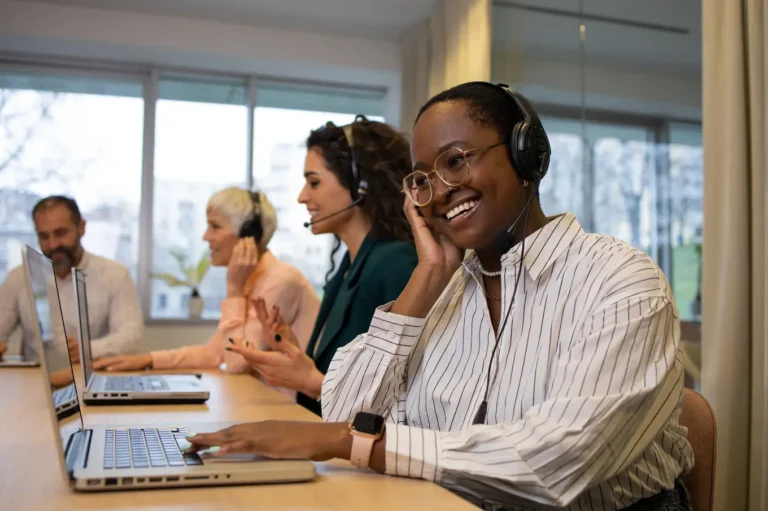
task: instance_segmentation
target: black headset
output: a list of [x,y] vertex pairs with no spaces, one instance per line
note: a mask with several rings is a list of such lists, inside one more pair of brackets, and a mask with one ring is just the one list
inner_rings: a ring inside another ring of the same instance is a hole
[[260,196],[259,192],[253,191],[248,192],[252,202],[252,213],[240,228],[239,238],[252,237],[254,238],[257,244],[260,243],[263,235],[263,228],[261,220],[261,209]]
[[524,119],[515,125],[510,135],[507,148],[510,161],[521,179],[535,183],[541,182],[547,172],[551,155],[551,147],[546,133],[537,113],[529,101],[521,94],[511,90],[507,84],[500,83],[496,84],[484,82],[501,89],[509,96],[523,115]]
[[354,132],[353,127],[357,122],[368,123],[368,119],[363,114],[358,114],[353,122],[347,125],[341,127],[350,151],[352,181],[350,191],[354,204],[359,204],[368,191],[368,184],[366,180],[361,177],[358,167],[354,147]]

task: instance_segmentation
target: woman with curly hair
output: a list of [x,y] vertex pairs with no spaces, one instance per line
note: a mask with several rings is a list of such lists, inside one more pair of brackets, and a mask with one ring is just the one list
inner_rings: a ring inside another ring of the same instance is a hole
[[[332,233],[336,238],[320,310],[306,350],[302,350],[292,330],[282,319],[279,307],[260,298],[253,302],[272,351],[258,350],[252,342],[238,341],[228,349],[242,355],[261,378],[272,386],[296,390],[298,403],[320,416],[320,392],[324,376],[337,350],[367,330],[376,308],[397,298],[407,283],[417,262],[412,233],[403,210],[402,180],[410,171],[410,144],[404,136],[386,124],[367,120],[359,115],[351,125],[339,127],[330,122],[308,136],[304,175],[306,183],[297,200],[306,206],[311,218],[309,224],[314,235]],[[337,269],[335,256],[343,243],[347,249]]]

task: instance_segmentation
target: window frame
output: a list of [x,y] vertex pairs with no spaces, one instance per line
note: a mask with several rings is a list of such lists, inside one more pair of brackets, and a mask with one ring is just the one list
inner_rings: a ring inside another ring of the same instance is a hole
[[245,83],[247,97],[246,150],[245,182],[250,189],[254,184],[253,165],[255,114],[258,103],[259,85],[270,86],[286,85],[290,87],[332,91],[342,93],[370,95],[381,101],[383,111],[390,90],[383,86],[371,86],[315,80],[304,80],[252,73],[230,73],[170,66],[156,66],[40,56],[22,56],[0,53],[0,72],[19,73],[36,73],[59,76],[66,78],[95,78],[131,81],[141,85],[144,104],[142,144],[142,157],[138,230],[137,279],[136,286],[144,319],[146,325],[210,325],[218,323],[218,319],[154,318],[151,314],[152,282],[150,275],[152,269],[155,148],[156,118],[160,81],[164,78],[241,81]]
[[[589,109],[584,116],[581,108],[547,103],[536,104],[537,111],[541,118],[550,118],[587,123],[593,122],[643,128],[652,135],[647,141],[657,144],[669,144],[671,126],[675,124],[702,127],[701,119],[649,116],[598,109]],[[661,184],[669,178],[671,162],[669,153],[667,158],[657,158],[655,166],[656,182],[654,189],[656,199],[655,210],[656,218],[669,218],[668,226],[657,220],[655,228],[656,244],[656,253],[652,254],[669,281],[673,283],[673,273],[672,252],[673,244],[671,224],[672,198],[671,194],[665,192]],[[585,140],[583,155],[584,208],[586,213],[580,222],[588,232],[594,229],[594,190],[595,170],[593,153],[594,149],[592,141]],[[581,135],[583,141],[584,132]],[[689,321],[686,323],[698,323]]]

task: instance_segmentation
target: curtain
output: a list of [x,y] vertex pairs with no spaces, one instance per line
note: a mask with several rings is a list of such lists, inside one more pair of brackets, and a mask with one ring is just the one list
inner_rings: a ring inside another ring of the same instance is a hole
[[432,96],[446,89],[464,82],[489,80],[491,76],[491,0],[441,0],[435,8],[429,20],[417,23],[406,32],[401,40],[402,62],[402,80],[401,125],[404,131],[410,132],[419,108]]
[[768,321],[768,255],[766,158],[768,109],[766,100],[768,13],[765,0],[703,0],[703,29],[704,197],[702,391],[715,409],[718,439],[715,510],[768,510],[768,461],[766,453],[768,434]]

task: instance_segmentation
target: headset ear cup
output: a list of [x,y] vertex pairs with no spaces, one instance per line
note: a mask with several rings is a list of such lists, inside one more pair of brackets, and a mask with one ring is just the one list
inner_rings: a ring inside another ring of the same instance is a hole
[[526,144],[527,151],[526,152],[527,159],[530,166],[530,170],[536,181],[540,181],[547,173],[550,158],[551,150],[547,135],[541,126],[535,125],[528,130]]
[[525,121],[520,121],[513,128],[509,143],[508,149],[510,160],[516,172],[521,179],[525,181],[533,181],[534,179],[531,174],[530,167],[526,153],[527,153],[526,139],[529,125]]

